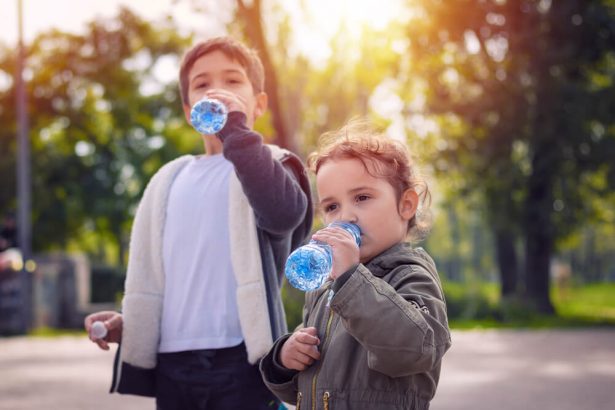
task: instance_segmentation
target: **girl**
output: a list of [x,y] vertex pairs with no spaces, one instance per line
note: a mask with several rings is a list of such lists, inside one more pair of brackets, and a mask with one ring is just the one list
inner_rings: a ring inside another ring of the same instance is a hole
[[330,244],[333,254],[333,267],[328,281],[321,288],[306,295],[303,324],[294,333],[281,337],[261,362],[260,367],[265,383],[283,401],[296,404],[297,409],[427,409],[436,391],[442,357],[451,344],[444,297],[434,261],[422,248],[413,248],[405,241],[409,237],[417,240],[426,231],[425,212],[416,213],[419,206],[429,206],[430,195],[426,184],[418,177],[416,169],[403,145],[371,130],[364,123],[354,122],[334,133],[325,134],[321,139],[319,150],[309,157],[308,164],[315,175],[320,208],[325,224],[338,220],[353,222],[361,228],[361,246],[357,246],[351,235],[339,228],[326,228],[313,235],[314,239]]

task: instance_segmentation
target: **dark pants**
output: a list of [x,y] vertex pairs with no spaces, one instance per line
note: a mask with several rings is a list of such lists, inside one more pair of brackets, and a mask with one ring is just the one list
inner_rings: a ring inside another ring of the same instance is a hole
[[174,353],[158,353],[158,362],[156,374],[156,389],[157,393],[156,402],[158,410],[188,410],[192,409],[207,410],[224,410],[235,409],[258,410],[262,409],[277,410],[280,402],[266,387],[263,382],[257,366],[248,364],[245,346],[243,343],[235,347],[222,349],[189,351]]

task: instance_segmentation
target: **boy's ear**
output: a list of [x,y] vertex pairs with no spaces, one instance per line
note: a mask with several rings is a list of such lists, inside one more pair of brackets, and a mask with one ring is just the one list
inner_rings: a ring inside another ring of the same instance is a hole
[[418,206],[419,199],[417,193],[412,189],[408,189],[402,193],[399,203],[398,207],[400,216],[405,220],[409,220],[413,218],[416,213]]
[[191,124],[191,107],[189,106],[184,103],[182,104],[184,113],[186,120],[189,125]]
[[261,92],[257,94],[256,93],[255,98],[256,102],[254,112],[255,120],[265,113],[268,107],[268,97],[266,93],[265,92]]

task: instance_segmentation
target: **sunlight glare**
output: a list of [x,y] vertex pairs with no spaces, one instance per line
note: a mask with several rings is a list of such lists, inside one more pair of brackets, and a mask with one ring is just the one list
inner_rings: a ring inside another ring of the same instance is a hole
[[330,41],[338,36],[343,35],[346,40],[350,42],[359,40],[365,28],[377,31],[384,31],[392,21],[407,21],[410,17],[406,3],[401,0],[388,0],[385,7],[382,1],[374,0],[341,0],[337,1],[325,0],[311,0],[302,3],[302,7],[296,4],[288,10],[295,18],[295,36],[298,47],[313,61],[321,62],[331,57]]

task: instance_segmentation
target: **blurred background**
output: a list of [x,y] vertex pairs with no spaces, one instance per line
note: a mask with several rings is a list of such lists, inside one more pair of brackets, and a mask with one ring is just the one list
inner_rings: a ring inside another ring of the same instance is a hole
[[[268,141],[289,148],[305,158],[321,133],[338,127],[354,116],[367,117],[393,137],[407,142],[428,180],[432,193],[433,230],[421,244],[436,260],[444,285],[453,328],[615,325],[615,0],[455,0],[439,1],[211,0],[87,1],[2,0],[0,39],[0,257],[0,335],[37,334],[80,328],[85,314],[101,308],[120,308],[132,218],[147,182],[162,164],[184,153],[199,153],[203,144],[184,120],[176,80],[182,52],[197,40],[230,33],[258,50],[265,67],[270,109],[255,127]],[[299,324],[303,295],[285,286],[284,294],[289,326]]]

